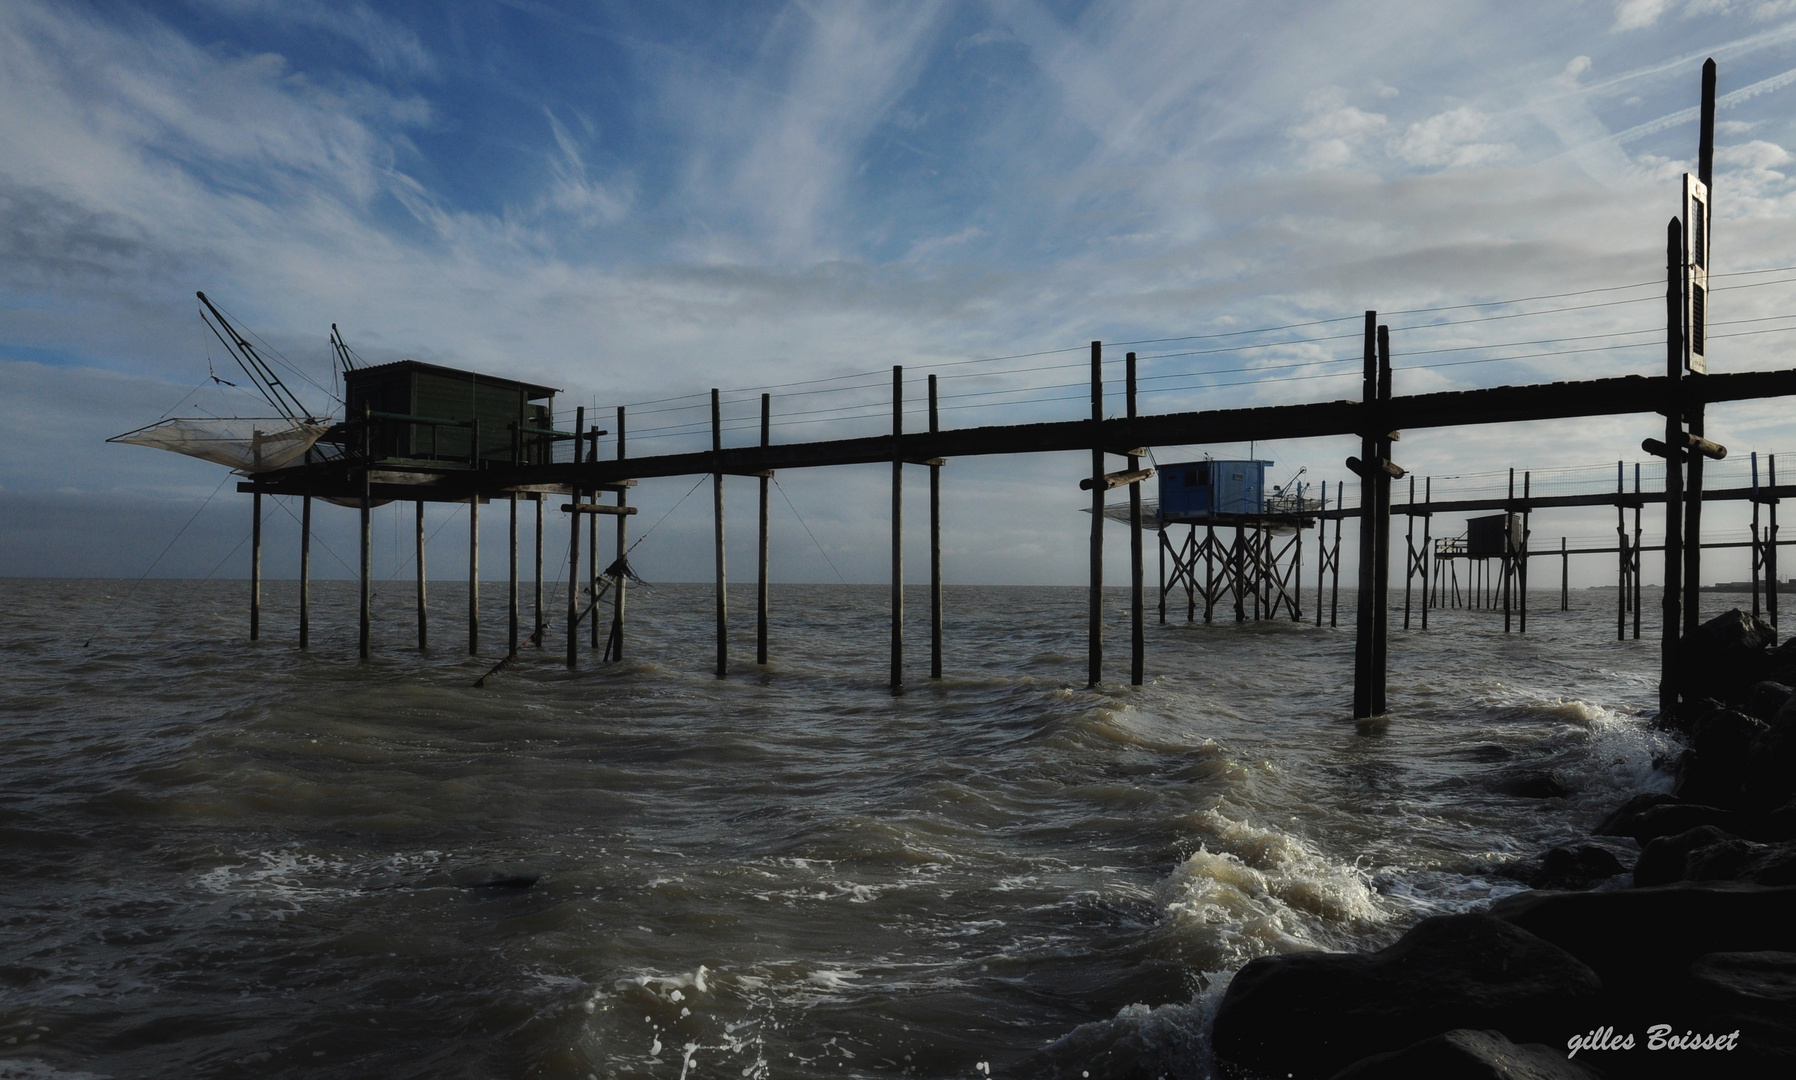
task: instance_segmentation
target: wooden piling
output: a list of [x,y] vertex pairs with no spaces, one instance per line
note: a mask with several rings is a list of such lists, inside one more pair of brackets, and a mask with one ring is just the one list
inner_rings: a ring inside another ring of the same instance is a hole
[[301,533],[299,573],[299,648],[304,649],[309,648],[310,610],[310,551],[312,496],[307,494],[302,497]]
[[546,495],[540,491],[533,495],[535,512],[534,545],[534,621],[533,638],[539,647],[542,641],[541,634],[545,633],[544,588],[544,536]]
[[1158,532],[1159,541],[1157,545],[1159,564],[1159,586],[1158,605],[1159,623],[1166,624],[1166,601],[1167,586],[1166,577],[1166,555],[1168,544],[1166,529],[1166,520],[1162,518],[1160,528]]
[[1660,720],[1669,724],[1676,715],[1679,701],[1678,663],[1680,642],[1683,554],[1682,506],[1683,502],[1681,450],[1684,443],[1681,416],[1683,397],[1680,381],[1682,365],[1682,280],[1683,237],[1679,218],[1671,218],[1667,228],[1667,395],[1663,409],[1666,419],[1665,445],[1669,448],[1666,460],[1665,504],[1666,520],[1664,549],[1665,580],[1662,610],[1664,621],[1661,645]]
[[[1704,473],[1704,455],[1693,450],[1688,455],[1685,507],[1683,626],[1685,634],[1694,633],[1700,622],[1701,532]],[[1714,194],[1712,188],[1712,170],[1716,76],[1715,62],[1711,59],[1704,64],[1699,119],[1698,180],[1709,189],[1706,219],[1713,222]],[[1683,407],[1689,435],[1698,439],[1704,436],[1704,399],[1700,391],[1705,370],[1693,369],[1684,373]],[[1680,246],[1680,263],[1691,248],[1687,243]],[[1681,446],[1682,442],[1668,442],[1667,446]],[[1686,227],[1693,227],[1693,222],[1684,222]]]
[[1504,552],[1501,583],[1501,589],[1504,619],[1504,633],[1512,631],[1512,607],[1511,584],[1514,576],[1516,557],[1513,535],[1514,501],[1515,496],[1514,471],[1512,466],[1508,471],[1508,498],[1505,505],[1504,528]]
[[[943,610],[940,511],[940,474],[942,466],[940,460],[932,459],[929,465],[930,491],[930,584],[931,608],[931,678],[940,680],[943,675]],[[928,421],[930,434],[939,433],[939,417],[936,374],[928,375]]]
[[1767,481],[1772,493],[1767,508],[1768,512],[1766,568],[1767,572],[1766,593],[1766,606],[1767,620],[1774,631],[1773,643],[1779,628],[1778,615],[1779,580],[1777,564],[1778,558],[1778,509],[1779,499],[1775,493],[1777,489],[1775,474],[1775,453],[1767,457]]
[[1328,499],[1327,492],[1327,480],[1321,482],[1321,492],[1319,510],[1323,516],[1318,518],[1318,557],[1317,561],[1318,569],[1315,624],[1318,629],[1322,624],[1322,601],[1328,564],[1326,539]]
[[1378,503],[1376,492],[1377,482],[1378,443],[1376,438],[1378,386],[1378,364],[1376,342],[1376,312],[1367,310],[1364,321],[1363,354],[1361,453],[1362,470],[1360,477],[1361,500],[1354,678],[1353,716],[1357,720],[1376,716],[1372,686],[1374,655],[1372,644],[1374,629],[1372,614],[1376,590],[1375,566],[1378,556],[1376,519]]
[[425,651],[428,645],[427,600],[427,579],[425,553],[425,501],[417,500],[415,506],[415,539],[417,636],[419,651]]
[[[619,486],[616,493],[616,503],[620,512],[616,515],[615,538],[618,575],[613,584],[613,618],[604,659],[619,663],[623,658],[627,579],[625,571],[627,551],[627,486]],[[616,408],[616,436],[617,458],[621,462],[626,457],[626,413],[624,405]]]
[[1409,630],[1411,621],[1412,583],[1416,563],[1415,538],[1415,515],[1413,509],[1415,505],[1415,478],[1412,473],[1408,479],[1408,503],[1409,509],[1406,513],[1407,524],[1406,535],[1406,568],[1404,598],[1403,629]]
[[[759,478],[759,513],[757,599],[757,665],[768,665],[769,601],[769,552],[770,532],[769,515],[770,475],[764,471]],[[764,448],[770,445],[770,394],[764,392],[761,397],[760,445]]]
[[[1343,517],[1338,512],[1335,520],[1335,531],[1331,564],[1332,568],[1331,585],[1330,628],[1338,628],[1338,604],[1340,577],[1340,554],[1343,524]],[[1338,511],[1344,506],[1344,480],[1339,480],[1336,485],[1337,489],[1336,503]]]
[[[566,612],[566,665],[570,670],[578,667],[577,645],[579,584],[581,513],[570,513],[569,566]],[[575,433],[585,429],[584,405],[576,408]],[[581,489],[576,485],[570,488],[570,502],[576,504],[581,500]],[[580,455],[579,440],[577,436],[572,445],[574,461],[578,462]]]
[[891,491],[891,552],[889,686],[892,695],[903,693],[903,640],[904,620],[902,526],[903,461],[902,444],[902,403],[903,399],[902,366],[894,365],[892,376],[892,468]]
[[1562,535],[1561,548],[1562,575],[1561,590],[1561,611],[1569,611],[1569,557],[1567,549],[1567,538]]
[[1626,625],[1631,586],[1630,573],[1632,566],[1628,535],[1626,531],[1626,510],[1623,498],[1624,488],[1624,462],[1617,461],[1617,491],[1618,577],[1617,610],[1617,641],[1626,640]]
[[1097,687],[1101,681],[1102,667],[1102,618],[1104,473],[1105,467],[1100,427],[1103,417],[1102,347],[1100,341],[1092,341],[1090,348],[1090,384],[1093,433],[1091,451],[1092,472],[1088,610],[1088,687]]
[[1421,627],[1424,631],[1428,629],[1429,621],[1429,610],[1432,605],[1433,593],[1431,582],[1431,571],[1434,555],[1431,531],[1432,519],[1431,477],[1426,477],[1424,483],[1424,503],[1426,510],[1423,521],[1422,578],[1423,599],[1422,606]]
[[1758,618],[1761,613],[1760,581],[1764,560],[1764,549],[1762,541],[1760,522],[1760,505],[1761,497],[1757,454],[1755,450],[1750,456],[1751,506],[1751,531],[1752,535],[1751,558],[1751,596],[1753,617]]
[[468,607],[468,651],[470,655],[478,655],[479,635],[479,498],[477,493],[469,497],[468,504],[470,509],[469,524]]
[[261,572],[262,493],[258,491],[252,494],[252,542],[250,608],[250,641],[259,640]]
[[1379,325],[1376,330],[1378,358],[1377,464],[1375,489],[1378,501],[1376,515],[1377,556],[1374,566],[1374,618],[1372,691],[1373,715],[1383,715],[1386,711],[1390,549],[1391,487],[1392,475],[1384,466],[1391,460],[1393,443],[1384,405],[1392,398],[1392,373],[1388,325]]
[[1528,583],[1531,549],[1531,471],[1524,471],[1522,514],[1521,550],[1517,566],[1517,585],[1519,617],[1518,631],[1525,635],[1527,631],[1528,605]]
[[728,677],[728,618],[723,473],[721,469],[721,454],[722,450],[720,394],[718,388],[712,388],[710,397],[713,463],[714,514],[716,656],[715,676],[720,679]]
[[1633,487],[1635,498],[1633,505],[1633,532],[1630,546],[1630,562],[1629,579],[1631,592],[1629,601],[1633,619],[1632,636],[1634,640],[1640,640],[1642,629],[1642,584],[1643,530],[1642,521],[1643,507],[1640,463],[1636,462],[1634,466]]
[[509,619],[508,656],[516,653],[518,649],[520,632],[518,545],[518,494],[514,491],[509,493],[508,592],[508,613]]
[[[601,577],[603,568],[599,560],[599,525],[595,518],[588,535],[588,569],[589,619],[588,626],[589,648],[596,649],[600,646],[598,604],[601,593]],[[590,426],[586,448],[586,461],[596,464],[599,438],[599,428],[595,424]],[[602,499],[601,492],[595,489],[591,493],[591,501],[596,504]]]
[[362,479],[362,494],[360,502],[359,617],[359,658],[364,661],[371,659],[371,482],[371,469],[364,464]]
[[[1131,545],[1131,685],[1142,686],[1144,679],[1145,630],[1144,625],[1144,574],[1142,540],[1142,512],[1141,479],[1129,484]],[[1126,413],[1130,419],[1137,417],[1137,355],[1133,351],[1126,353]],[[1127,468],[1130,473],[1139,472],[1141,464],[1139,455],[1129,455]]]

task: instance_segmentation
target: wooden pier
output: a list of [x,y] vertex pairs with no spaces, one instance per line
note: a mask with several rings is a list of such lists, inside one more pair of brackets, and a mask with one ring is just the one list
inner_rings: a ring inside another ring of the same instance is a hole
[[[1128,487],[1131,591],[1130,682],[1145,680],[1142,484],[1154,473],[1141,465],[1153,448],[1339,437],[1359,440],[1345,464],[1356,476],[1359,506],[1345,507],[1343,483],[1311,509],[1299,500],[1290,547],[1275,551],[1267,521],[1213,519],[1175,547],[1160,528],[1161,621],[1170,585],[1186,587],[1188,619],[1202,595],[1206,621],[1225,598],[1242,619],[1250,597],[1257,613],[1301,619],[1301,533],[1317,527],[1317,626],[1329,574],[1330,626],[1338,624],[1341,524],[1357,518],[1359,539],[1352,715],[1364,719],[1384,714],[1393,518],[1406,517],[1403,627],[1410,628],[1413,585],[1420,579],[1421,628],[1449,585],[1441,568],[1474,554],[1453,548],[1432,529],[1436,514],[1496,510],[1506,515],[1499,561],[1501,580],[1475,582],[1481,597],[1494,585],[1503,597],[1506,630],[1513,614],[1526,632],[1527,571],[1531,558],[1559,556],[1564,606],[1572,554],[1616,554],[1621,567],[1620,634],[1631,599],[1637,637],[1640,555],[1661,549],[1665,560],[1661,707],[1675,709],[1678,642],[1694,628],[1701,552],[1721,545],[1703,543],[1701,507],[1709,500],[1747,500],[1753,505],[1753,567],[1775,581],[1777,501],[1796,489],[1777,486],[1772,462],[1766,484],[1742,488],[1705,490],[1702,462],[1726,452],[1702,437],[1707,406],[1796,395],[1796,370],[1708,373],[1703,330],[1714,81],[1707,67],[1699,176],[1685,178],[1686,214],[1667,223],[1665,373],[1403,395],[1393,383],[1391,328],[1364,312],[1360,399],[1141,415],[1138,409],[1135,353],[1125,359],[1125,415],[1106,417],[1102,343],[1091,342],[1089,419],[942,429],[934,374],[929,376],[927,429],[904,430],[904,368],[892,368],[890,434],[778,444],[771,441],[770,395],[761,394],[759,439],[751,445],[725,446],[719,391],[710,391],[710,449],[637,457],[626,453],[624,408],[616,410],[616,456],[599,458],[600,432],[579,409],[571,432],[549,426],[551,390],[464,373],[470,407],[354,408],[303,463],[256,473],[238,488],[253,495],[257,525],[252,556],[251,637],[260,635],[260,506],[264,494],[304,498],[300,642],[309,645],[306,581],[312,499],[360,507],[362,528],[360,652],[370,656],[369,507],[395,499],[417,503],[418,646],[428,646],[423,520],[425,502],[466,504],[470,509],[468,651],[478,653],[478,507],[505,499],[510,512],[508,660],[520,648],[517,504],[531,502],[536,510],[535,642],[547,629],[542,593],[544,502],[553,496],[569,521],[566,664],[578,666],[579,625],[587,617],[591,648],[599,647],[599,602],[610,591],[612,613],[603,656],[614,662],[624,655],[628,489],[646,478],[710,476],[712,487],[717,677],[730,674],[724,493],[727,476],[759,481],[756,664],[770,658],[768,485],[777,471],[891,464],[890,688],[904,690],[904,466],[929,468],[931,678],[943,675],[940,516],[942,469],[953,458],[1071,452],[1089,454],[1089,473],[1066,479],[1091,493],[1087,685],[1103,681],[1103,588],[1106,491]],[[1417,500],[1414,479],[1394,457],[1404,431],[1632,415],[1665,437],[1643,444],[1667,461],[1664,492],[1623,491],[1571,495],[1533,495],[1528,471],[1500,498],[1435,501],[1427,479]],[[1599,505],[1618,507],[1616,548],[1530,550],[1531,514],[1541,509]],[[1640,512],[1648,504],[1664,505],[1667,537],[1662,549],[1641,547]],[[596,524],[602,515],[615,518],[616,559],[601,571]],[[1405,502],[1393,502],[1393,480],[1410,478]],[[1771,527],[1760,533],[1759,507],[1770,508]],[[581,531],[591,521],[583,575]],[[1234,525],[1232,545],[1214,534]],[[372,385],[372,368],[352,373]]]

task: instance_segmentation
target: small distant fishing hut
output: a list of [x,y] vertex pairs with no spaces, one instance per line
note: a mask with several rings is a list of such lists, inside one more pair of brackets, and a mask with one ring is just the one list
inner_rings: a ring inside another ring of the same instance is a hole
[[[1212,622],[1216,607],[1232,600],[1235,620],[1270,618],[1283,611],[1293,620],[1301,619],[1302,532],[1315,525],[1319,501],[1304,499],[1302,482],[1296,480],[1267,494],[1265,476],[1272,461],[1208,459],[1164,464],[1158,467],[1159,617],[1165,623],[1168,593],[1182,586],[1187,600],[1187,620],[1194,620],[1200,599],[1205,623]],[[1187,526],[1184,540],[1175,543],[1168,534],[1175,525]]]

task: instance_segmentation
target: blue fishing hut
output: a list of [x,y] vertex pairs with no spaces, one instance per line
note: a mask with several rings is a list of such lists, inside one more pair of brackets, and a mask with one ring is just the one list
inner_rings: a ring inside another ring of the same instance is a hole
[[1204,522],[1223,517],[1260,515],[1266,512],[1264,473],[1273,462],[1261,460],[1207,460],[1164,464],[1159,467],[1159,511],[1162,522]]

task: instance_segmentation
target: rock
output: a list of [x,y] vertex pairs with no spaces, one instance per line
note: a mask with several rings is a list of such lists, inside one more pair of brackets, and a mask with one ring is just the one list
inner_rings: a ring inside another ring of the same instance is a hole
[[1676,835],[1655,838],[1645,846],[1635,866],[1633,874],[1635,887],[1659,885],[1688,879],[1686,867],[1689,856],[1693,851],[1739,839],[1715,826],[1704,825]]
[[1708,953],[1767,949],[1796,951],[1796,886],[1771,887],[1729,882],[1682,882],[1627,890],[1588,892],[1523,892],[1504,898],[1492,906],[1490,916],[1512,923],[1561,948],[1592,968],[1615,993],[1648,995],[1663,989],[1667,971],[1682,973],[1695,958]]
[[1753,685],[1749,690],[1744,701],[1743,710],[1746,714],[1767,724],[1796,691],[1783,682],[1767,679]]
[[1773,667],[1772,656],[1765,650],[1775,639],[1775,631],[1761,620],[1736,608],[1704,623],[1684,639],[1681,656],[1684,695],[1687,701],[1712,698],[1734,704],[1743,703],[1750,687],[1770,676]]
[[1712,806],[1680,803],[1666,803],[1646,808],[1627,823],[1628,831],[1622,834],[1631,836],[1643,846],[1658,837],[1675,835],[1700,826],[1712,825],[1737,835],[1751,828],[1748,816],[1742,813]]
[[1702,1013],[1693,1019],[1701,1031],[1723,1033],[1736,1029],[1740,1031],[1737,1049],[1726,1053],[1727,1076],[1796,1076],[1796,953],[1770,951],[1711,953],[1698,958],[1689,968],[1693,1000]]
[[1533,889],[1586,889],[1599,882],[1627,871],[1614,854],[1603,848],[1592,845],[1582,845],[1575,851],[1560,847],[1551,848],[1542,858],[1539,869],[1526,879],[1526,883]]
[[1769,729],[1767,724],[1742,712],[1722,707],[1708,710],[1698,718],[1694,725],[1692,746],[1699,764],[1700,783],[1696,792],[1686,795],[1681,786],[1677,793],[1687,801],[1704,802],[1726,808],[1736,808],[1742,805],[1742,788],[1746,775],[1750,749],[1757,738]]
[[1774,717],[1765,730],[1755,737],[1749,749],[1743,791],[1747,805],[1763,810],[1769,810],[1782,806],[1796,796],[1796,700],[1785,705]]
[[1796,638],[1792,638],[1769,652],[1770,669],[1766,676],[1770,680],[1796,688]]
[[1640,814],[1655,806],[1674,804],[1681,802],[1675,795],[1663,793],[1649,793],[1634,796],[1609,814],[1595,830],[1596,835],[1633,837],[1636,820]]
[[1410,1080],[1421,1076],[1437,1080],[1593,1080],[1594,1074],[1566,1056],[1566,1052],[1539,1044],[1516,1045],[1499,1032],[1457,1029],[1412,1044],[1401,1050],[1365,1058],[1335,1074],[1332,1080]]
[[1284,1077],[1326,1077],[1360,1059],[1456,1028],[1495,1028],[1518,1040],[1563,1040],[1564,1015],[1597,999],[1602,988],[1593,971],[1561,949],[1543,942],[1513,923],[1478,914],[1426,918],[1390,947],[1372,954],[1305,953],[1257,958],[1237,972],[1217,1011],[1212,1045],[1217,1056],[1251,1071]]

